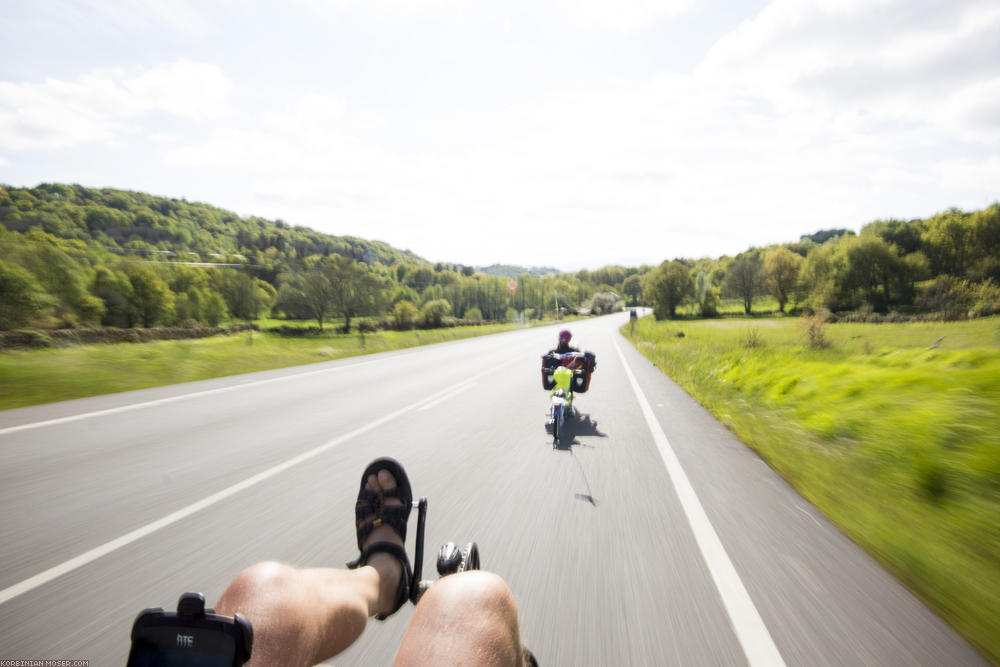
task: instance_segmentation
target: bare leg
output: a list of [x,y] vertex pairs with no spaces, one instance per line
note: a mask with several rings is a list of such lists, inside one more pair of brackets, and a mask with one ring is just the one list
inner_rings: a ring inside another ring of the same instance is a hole
[[503,580],[495,574],[479,571],[468,572],[447,576],[438,581],[426,592],[417,606],[395,662],[396,667],[418,665],[459,665],[520,666],[524,664],[515,604],[511,593]]
[[[224,592],[216,606],[216,613],[231,615],[239,611],[251,621],[255,635],[250,666],[293,665],[307,667],[324,661],[347,648],[361,635],[370,616],[392,609],[402,571],[399,561],[386,553],[376,553],[370,557],[367,565],[354,570],[344,570],[328,568],[300,569],[274,562],[257,564],[240,573]],[[403,544],[398,535],[387,524],[374,529],[365,544],[381,541]],[[366,487],[377,492],[395,487],[395,481],[387,470],[369,478]],[[399,499],[387,498],[386,504],[399,503]]]

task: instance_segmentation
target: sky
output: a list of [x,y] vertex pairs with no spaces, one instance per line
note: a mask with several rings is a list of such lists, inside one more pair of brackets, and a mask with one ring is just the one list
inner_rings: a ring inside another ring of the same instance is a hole
[[453,0],[0,0],[0,183],[21,187],[56,182],[125,189],[207,203],[236,212],[388,243],[431,260],[481,266],[498,263],[576,270],[610,265],[637,266],[677,258],[721,257],[833,227],[858,230],[872,220],[925,218],[951,207],[974,211],[1000,200],[1000,4],[995,0],[515,0],[488,3]]

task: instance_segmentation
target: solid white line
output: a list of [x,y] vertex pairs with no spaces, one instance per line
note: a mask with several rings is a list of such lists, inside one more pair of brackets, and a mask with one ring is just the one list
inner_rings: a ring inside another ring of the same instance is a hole
[[456,395],[475,385],[477,383],[473,381],[474,382],[466,382],[456,387],[451,391],[431,402],[426,404],[419,408],[420,411],[424,411],[432,408],[455,395]]
[[347,365],[304,372],[207,390],[112,408],[15,426],[0,429],[0,435],[65,423],[90,418],[123,412],[218,394],[289,380],[303,378],[308,376],[353,368],[376,362],[372,360]]
[[613,342],[647,423],[693,532],[701,552],[719,592],[737,637],[751,666],[781,666],[785,664],[780,654],[701,504],[688,478],[630,368],[617,342],[613,337]]
[[[434,401],[453,392],[454,387],[449,387],[383,416],[373,421],[257,474],[126,534],[103,544],[40,573],[0,591],[0,604],[4,603],[155,532],[277,475],[294,466],[311,459],[343,443],[421,406],[430,401]],[[472,378],[495,372],[496,366]]]

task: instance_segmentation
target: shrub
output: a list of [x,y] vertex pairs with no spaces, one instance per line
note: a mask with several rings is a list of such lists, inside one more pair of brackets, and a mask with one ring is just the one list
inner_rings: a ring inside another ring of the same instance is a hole
[[1000,314],[1000,288],[992,280],[988,280],[971,288],[972,305],[969,311],[969,317],[984,317],[997,314]]
[[379,327],[377,322],[370,320],[365,319],[358,322],[357,327],[360,332],[367,333],[372,333],[378,331]]
[[758,328],[755,327],[745,330],[743,340],[743,345],[748,349],[752,349],[762,347],[764,343]]
[[412,302],[404,299],[399,301],[394,305],[392,313],[396,329],[401,330],[408,330],[413,328],[420,314],[420,312]]
[[812,317],[806,318],[805,330],[809,346],[815,349],[824,349],[830,347],[830,342],[826,336],[826,324],[827,318],[820,313]]
[[451,314],[451,304],[445,299],[436,299],[427,302],[421,310],[421,317],[424,327],[429,328],[436,328],[441,327],[444,322],[445,318]]
[[950,320],[962,319],[966,317],[973,303],[973,295],[967,282],[948,275],[940,275],[918,295],[916,303],[919,308],[926,311],[939,312],[943,319]]
[[478,307],[471,307],[467,308],[462,318],[467,321],[478,322],[482,321],[483,317],[481,311]]

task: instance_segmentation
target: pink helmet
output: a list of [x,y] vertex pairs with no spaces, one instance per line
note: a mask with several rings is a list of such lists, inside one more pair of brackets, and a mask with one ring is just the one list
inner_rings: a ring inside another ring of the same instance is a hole
[[565,330],[560,331],[558,337],[560,341],[569,341],[572,337],[572,333],[567,329],[563,329]]

